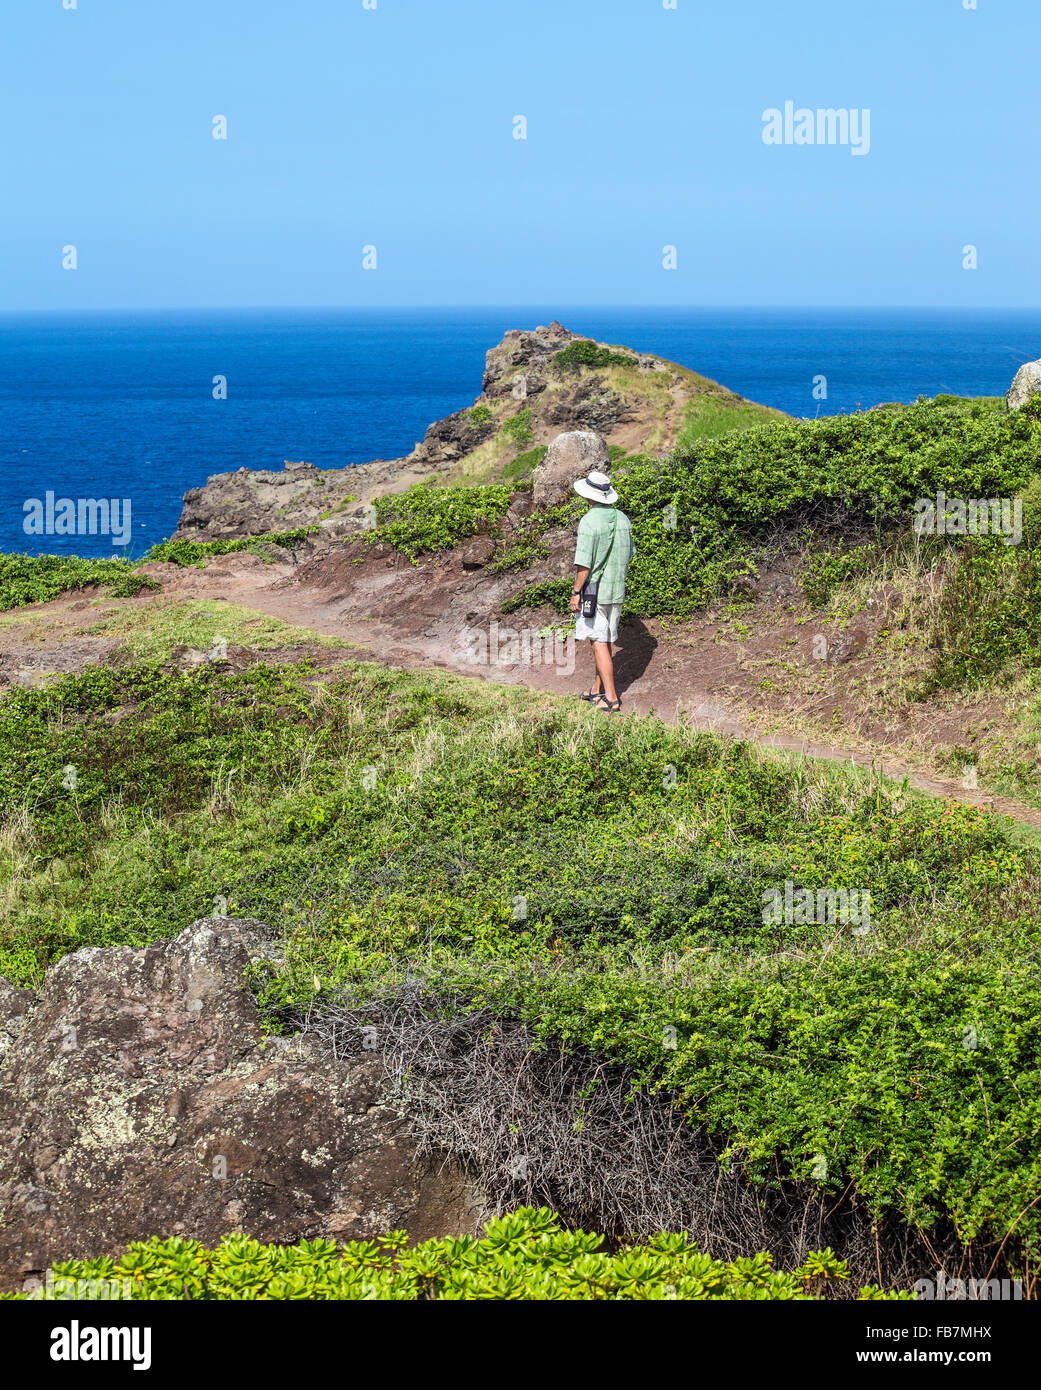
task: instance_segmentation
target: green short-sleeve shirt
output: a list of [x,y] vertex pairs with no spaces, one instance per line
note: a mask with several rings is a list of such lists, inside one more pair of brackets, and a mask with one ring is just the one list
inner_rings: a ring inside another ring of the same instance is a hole
[[[624,600],[627,569],[635,552],[628,517],[616,508],[595,504],[581,519],[578,528],[574,564],[578,567],[589,567],[593,581],[599,577],[598,604],[620,603]],[[617,521],[613,546],[610,540],[617,516]]]

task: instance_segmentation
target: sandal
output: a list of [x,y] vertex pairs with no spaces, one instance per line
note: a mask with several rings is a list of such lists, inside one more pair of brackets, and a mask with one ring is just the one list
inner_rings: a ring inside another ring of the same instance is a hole
[[593,703],[602,698],[603,692],[598,690],[594,691],[592,690],[586,693],[582,693],[578,696],[582,701]]
[[601,693],[598,697],[595,707],[607,712],[616,712],[620,711],[622,702],[620,698],[614,701],[607,700],[605,695]]

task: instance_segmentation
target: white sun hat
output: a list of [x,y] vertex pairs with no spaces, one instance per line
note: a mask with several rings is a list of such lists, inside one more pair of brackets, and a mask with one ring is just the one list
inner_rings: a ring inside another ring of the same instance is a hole
[[618,495],[612,487],[610,479],[605,473],[593,470],[586,476],[575,481],[573,487],[576,493],[590,501],[608,504],[612,504],[618,501]]

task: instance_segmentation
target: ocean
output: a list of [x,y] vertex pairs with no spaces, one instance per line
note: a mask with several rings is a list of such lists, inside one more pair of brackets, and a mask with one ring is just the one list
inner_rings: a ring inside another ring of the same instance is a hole
[[[1041,311],[550,308],[540,309],[170,311],[0,315],[0,551],[138,556],[177,527],[183,493],[213,474],[245,467],[279,469],[287,458],[329,467],[407,454],[431,422],[471,403],[480,391],[485,352],[510,328],[532,328],[556,318],[578,333],[668,357],[757,401],[799,416],[837,413],[944,392],[969,395],[1003,395],[1021,363],[1041,357]],[[45,500],[48,490],[58,497],[131,499],[132,532],[126,548],[114,548],[110,536],[29,536],[23,529],[27,499]],[[227,399],[214,400],[214,377],[226,377]],[[814,399],[814,380],[826,377],[827,400]]]

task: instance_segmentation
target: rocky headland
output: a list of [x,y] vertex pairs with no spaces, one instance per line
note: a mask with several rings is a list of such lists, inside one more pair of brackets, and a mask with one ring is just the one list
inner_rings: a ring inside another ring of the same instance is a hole
[[176,538],[198,541],[223,540],[317,525],[317,543],[364,529],[373,498],[429,480],[481,483],[503,481],[517,483],[530,478],[550,443],[563,432],[597,432],[615,452],[665,453],[703,412],[759,414],[764,421],[782,418],[781,413],[751,402],[715,382],[657,356],[593,341],[556,323],[531,330],[511,330],[487,353],[482,389],[472,405],[431,424],[409,456],[322,470],[305,461],[286,461],[283,470],[245,469],[210,476],[205,485],[186,492]]

